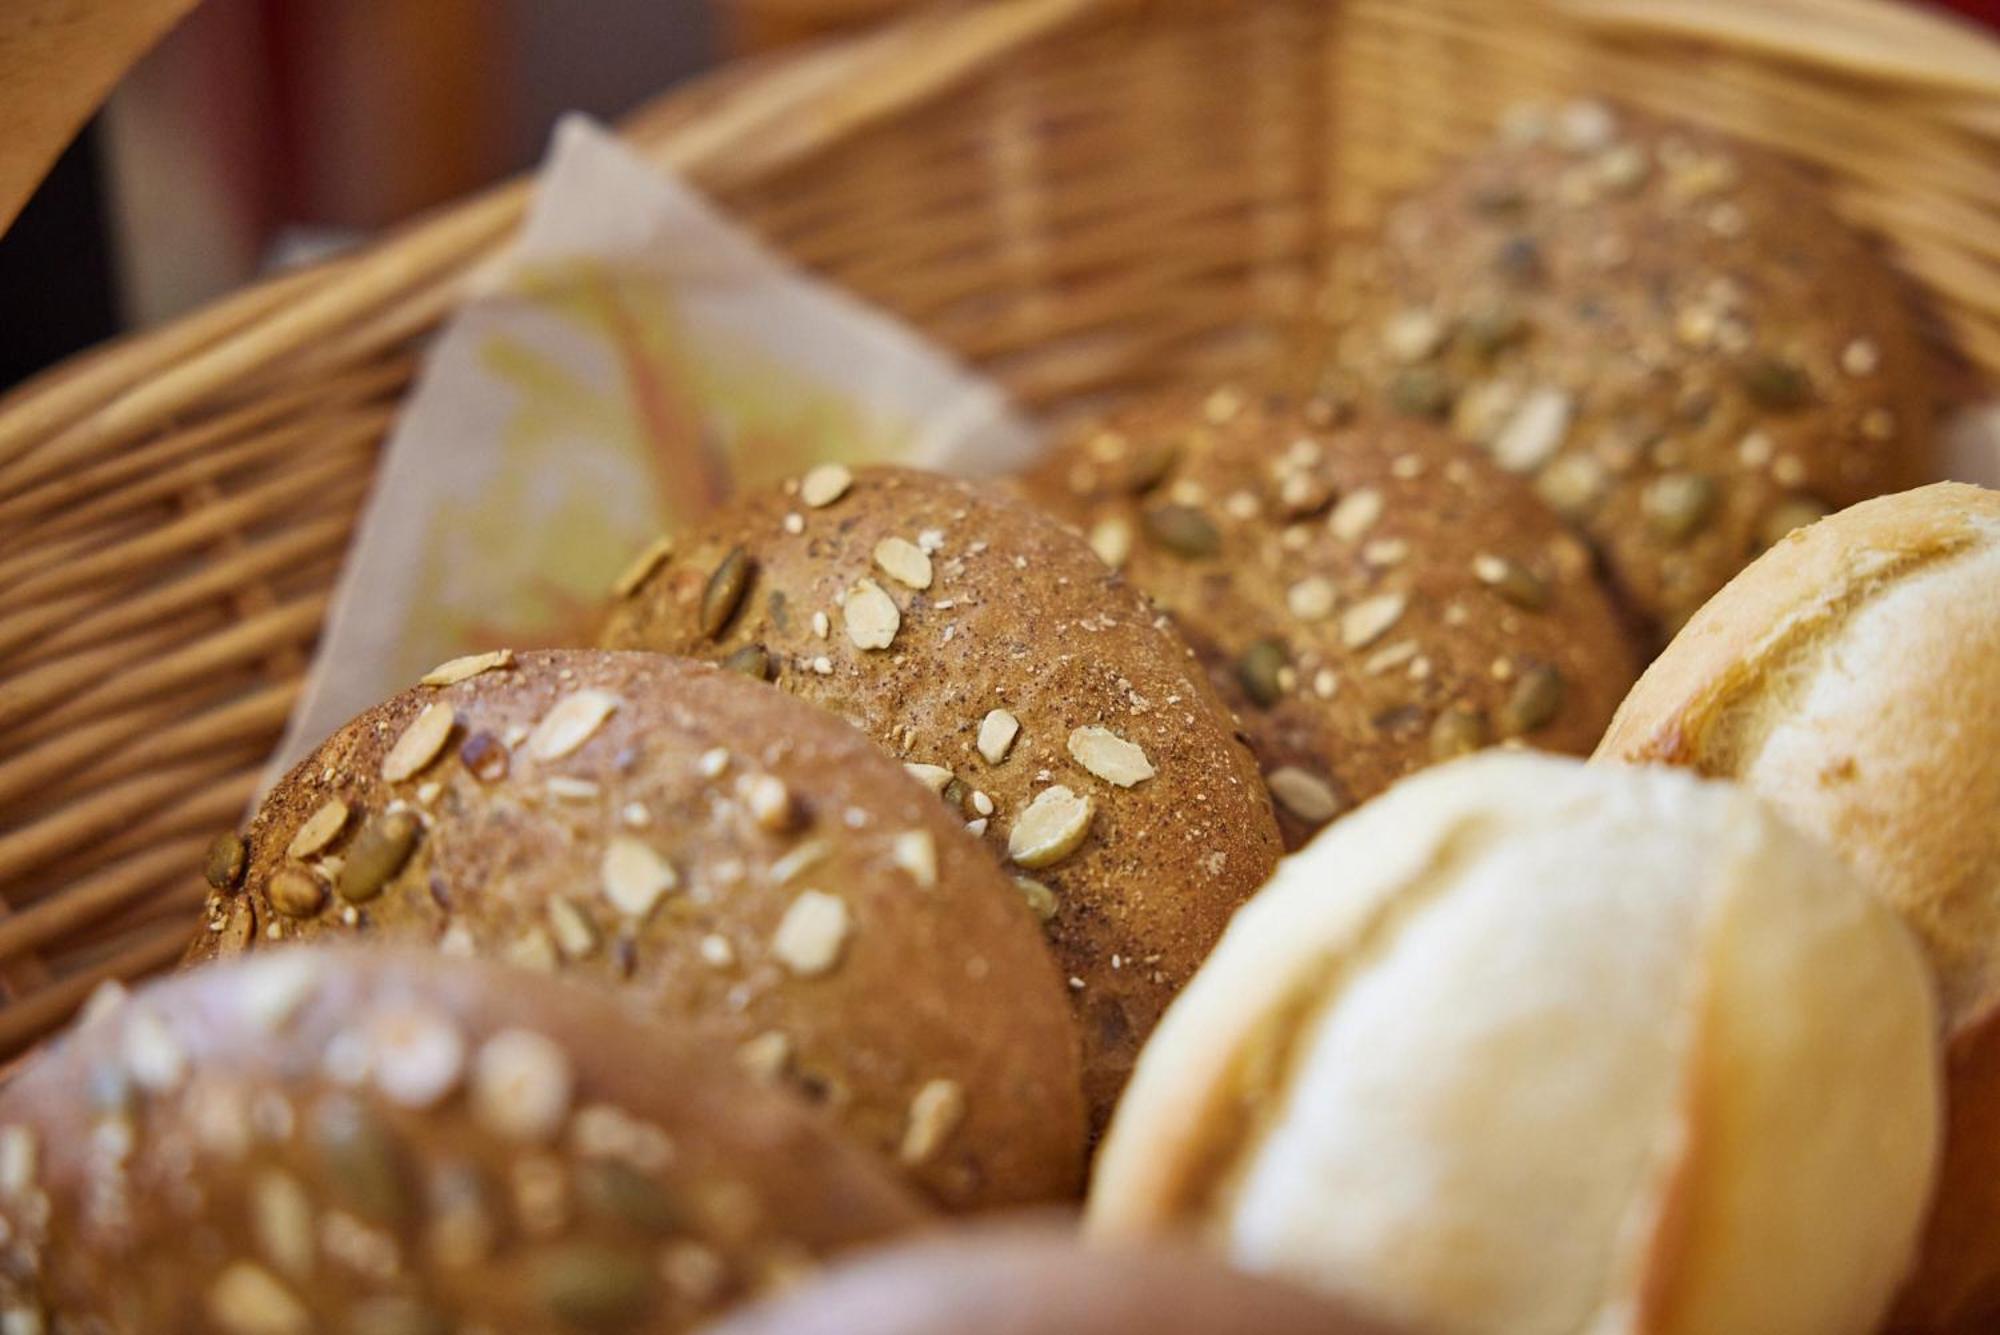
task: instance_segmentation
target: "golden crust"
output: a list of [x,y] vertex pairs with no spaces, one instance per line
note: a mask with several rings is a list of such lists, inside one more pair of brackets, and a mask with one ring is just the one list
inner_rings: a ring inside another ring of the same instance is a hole
[[[822,491],[822,477],[745,495],[690,535],[612,614],[604,643],[700,657],[762,654],[780,687],[848,718],[902,761],[925,766],[958,812],[1022,873],[1055,894],[1049,932],[1083,1022],[1086,1097],[1096,1117],[1108,1112],[1140,1043],[1175,990],[1192,974],[1236,907],[1273,869],[1280,842],[1258,772],[1185,645],[1137,592],[1106,570],[1076,534],[1022,502],[981,485],[907,470],[870,467]],[[732,552],[751,573],[726,617],[716,612]]]
[[1992,821],[2000,791],[2000,494],[1961,484],[1939,484],[1865,502],[1795,533],[1747,568],[1693,617],[1623,703],[1599,751],[1600,759],[1672,764],[1735,779],[1844,856],[1920,935],[1940,981],[1951,1048],[1951,1123],[1940,1195],[1917,1275],[1902,1297],[1899,1330],[1986,1330],[2000,1309],[2000,1200],[1993,1197],[1990,1147],[2000,1126],[2000,1044],[1992,1038],[2000,988],[2000,832]]
[[[736,1049],[744,1064],[822,1104],[860,1141],[885,1153],[939,1200],[956,1209],[1071,1196],[1081,1173],[1084,1124],[1075,1023],[1037,925],[1012,885],[921,786],[840,721],[730,672],[653,655],[573,651],[524,653],[452,684],[414,687],[340,729],[271,793],[247,830],[248,866],[241,891],[217,894],[190,956],[199,959],[282,941],[354,937],[423,943],[580,977],[615,989]],[[382,832],[399,819],[415,829],[406,860],[384,865]],[[334,801],[348,808],[325,847],[308,851]],[[426,760],[418,744],[442,707],[450,727]],[[373,859],[378,884],[357,884]]]
[[1327,384],[1337,393],[1441,418],[1526,476],[1598,546],[1625,597],[1669,632],[1756,553],[1798,522],[1925,479],[1933,407],[1926,355],[1897,280],[1879,257],[1824,206],[1812,183],[1789,165],[1717,136],[1586,103],[1514,121],[1511,134],[1401,205],[1370,249],[1345,263],[1326,299],[1337,326]]
[[411,952],[319,948],[279,952],[158,982],[87,1022],[0,1093],[0,1217],[7,1225],[0,1305],[62,1328],[262,1335],[312,1329],[426,1331],[466,1328],[685,1331],[719,1309],[786,1281],[830,1251],[920,1227],[928,1214],[868,1156],[834,1138],[820,1121],[732,1071],[725,1055],[592,991],[486,964]]
[[1016,1335],[1033,1330],[1067,1335],[1210,1335],[1224,1331],[1254,1331],[1261,1335],[1389,1335],[1389,1327],[1362,1319],[1307,1291],[1233,1270],[1183,1246],[1084,1248],[1068,1228],[1016,1226],[975,1228],[855,1258],[791,1293],[736,1314],[715,1328],[714,1335],[974,1335]]
[[[1175,393],[1142,402],[1068,435],[1025,481],[1033,498],[1079,527],[1176,621],[1202,658],[1218,692],[1235,710],[1266,773],[1299,771],[1328,786],[1340,807],[1365,800],[1415,768],[1513,737],[1550,751],[1588,754],[1637,671],[1632,646],[1582,544],[1518,481],[1430,426],[1389,416],[1337,422],[1279,398],[1226,387],[1207,394]],[[1282,782],[1274,786],[1281,823],[1294,848],[1324,821],[1294,801]]]

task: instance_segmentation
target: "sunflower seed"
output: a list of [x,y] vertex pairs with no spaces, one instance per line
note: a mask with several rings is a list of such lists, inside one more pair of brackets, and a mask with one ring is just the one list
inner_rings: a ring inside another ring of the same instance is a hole
[[1407,597],[1399,592],[1374,595],[1348,608],[1341,616],[1341,636],[1343,645],[1350,649],[1363,648],[1379,639],[1402,617],[1407,605]]
[[851,930],[851,918],[845,901],[837,896],[814,890],[804,890],[795,898],[781,919],[772,938],[772,954],[794,975],[807,978],[824,974],[835,967]]
[[1529,472],[1537,470],[1557,453],[1567,432],[1573,405],[1572,396],[1560,389],[1541,387],[1529,392],[1494,437],[1490,448],[1495,461],[1503,468],[1513,472]]
[[1020,730],[1018,718],[1005,709],[997,708],[988,712],[982,719],[977,738],[977,751],[989,764],[998,765],[1006,758]]
[[1428,360],[1443,345],[1447,330],[1444,322],[1433,312],[1424,308],[1411,308],[1397,312],[1384,325],[1382,339],[1384,348],[1393,359],[1404,364],[1412,364]]
[[804,476],[800,485],[800,498],[809,508],[824,508],[843,497],[852,485],[853,477],[849,469],[839,463],[824,463],[811,468]]
[[873,562],[891,578],[913,589],[924,590],[931,586],[933,574],[930,558],[920,547],[900,537],[892,536],[877,542],[872,554]]
[[438,687],[453,685],[490,671],[512,667],[516,662],[513,650],[504,648],[490,652],[454,658],[434,668],[419,680],[420,685]]
[[596,927],[585,911],[567,897],[556,896],[549,901],[546,913],[550,932],[557,948],[568,960],[586,959],[596,951],[601,939]]
[[313,1209],[305,1189],[295,1176],[273,1167],[261,1170],[250,1185],[250,1228],[259,1250],[280,1272],[301,1281],[311,1274],[316,1256]]
[[294,859],[305,859],[327,847],[347,825],[349,809],[345,801],[336,797],[325,802],[299,826],[287,848],[287,855]]
[[382,760],[381,773],[384,780],[393,783],[404,781],[421,772],[433,762],[443,748],[455,724],[455,713],[452,706],[442,701],[434,701],[426,706],[405,729]]
[[953,780],[952,772],[944,767],[925,763],[911,762],[904,765],[906,772],[933,793],[942,795],[945,789]]
[[770,774],[757,774],[740,780],[740,793],[757,826],[769,832],[782,833],[796,824],[799,813],[794,797],[783,781]]
[[901,615],[895,603],[876,581],[863,578],[849,590],[843,609],[843,619],[849,640],[857,647],[864,650],[886,649],[892,644],[900,627]]
[[1077,795],[1065,785],[1054,785],[1040,792],[1017,819],[1009,833],[1008,850],[1010,858],[1019,865],[1032,870],[1050,866],[1068,857],[1080,847],[1088,833],[1094,814],[1094,804],[1090,798]]
[[1040,922],[1046,923],[1054,917],[1060,905],[1055,893],[1045,884],[1035,879],[1017,875],[1014,879],[1015,886],[1022,895],[1030,910]]
[[1658,536],[1672,542],[1686,541],[1706,527],[1718,503],[1718,489],[1712,478],[1698,473],[1666,473],[1655,478],[1646,487],[1641,497],[1642,510],[1649,526]]
[[947,1079],[934,1079],[925,1083],[911,1100],[906,1126],[898,1151],[899,1160],[905,1165],[914,1166],[926,1163],[934,1157],[962,1122],[966,1111],[966,1097],[963,1089],[957,1082]]
[[671,864],[650,846],[630,836],[618,835],[608,841],[600,865],[601,889],[606,900],[620,913],[631,919],[644,919],[652,912],[662,896],[676,888],[679,882],[677,873]]
[[1118,787],[1130,788],[1155,776],[1156,771],[1141,747],[1100,726],[1079,727],[1070,733],[1067,743],[1068,752],[1082,767],[1095,776]]
[[1322,620],[1331,614],[1335,606],[1336,592],[1333,583],[1323,576],[1314,575],[1298,581],[1289,586],[1286,592],[1287,608],[1293,616],[1303,621]]
[[546,1143],[556,1137],[568,1115],[576,1081],[569,1057],[559,1045],[540,1033],[518,1028],[500,1031],[482,1045],[474,1061],[470,1088],[471,1106],[475,1118],[489,1130],[506,1139],[527,1143]]
[[1369,487],[1350,492],[1335,506],[1329,518],[1328,525],[1334,536],[1344,542],[1352,543],[1364,536],[1380,518],[1385,508],[1384,497],[1379,490]]
[[1863,338],[1851,340],[1840,353],[1840,364],[1843,371],[1852,377],[1864,377],[1872,374],[1879,369],[1881,359],[1878,346],[1870,340]]
[[220,891],[231,891],[241,883],[247,864],[248,851],[246,842],[234,832],[225,832],[214,839],[208,847],[204,861],[204,876],[210,886]]
[[547,762],[568,756],[582,746],[623,703],[619,697],[600,690],[581,689],[562,697],[537,724],[526,740],[527,750],[537,760]]
[[335,886],[341,898],[351,904],[365,902],[377,896],[388,882],[401,871],[414,850],[421,827],[416,817],[406,810],[396,808],[368,821],[357,835],[340,869]]
[[892,858],[896,865],[908,873],[919,886],[927,888],[934,886],[937,880],[937,854],[934,839],[928,830],[916,829],[897,833],[892,842]]
[[279,1280],[262,1268],[248,1261],[236,1261],[223,1270],[209,1289],[206,1298],[207,1316],[224,1335],[309,1335],[314,1328],[313,1317]]
[[1121,517],[1111,517],[1099,521],[1091,529],[1088,540],[1094,552],[1105,565],[1115,570],[1122,568],[1129,556],[1133,541],[1133,532],[1130,523]]
[[700,604],[698,622],[701,633],[709,639],[718,638],[733,618],[744,600],[753,570],[752,562],[741,545],[728,551],[712,572],[705,584]]

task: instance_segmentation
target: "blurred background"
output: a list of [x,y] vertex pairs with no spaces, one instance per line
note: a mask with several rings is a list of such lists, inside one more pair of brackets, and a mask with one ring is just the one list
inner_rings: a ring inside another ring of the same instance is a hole
[[[154,324],[209,301],[273,267],[309,259],[536,162],[555,118],[571,108],[612,120],[654,94],[714,63],[879,21],[912,0],[207,0],[123,82],[0,243],[0,288],[14,319],[0,321],[0,389],[122,330]],[[1952,0],[1951,9],[2000,24],[2000,0]]]

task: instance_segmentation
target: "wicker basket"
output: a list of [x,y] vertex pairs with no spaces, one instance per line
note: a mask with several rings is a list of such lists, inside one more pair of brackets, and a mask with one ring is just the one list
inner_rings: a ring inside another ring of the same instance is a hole
[[[1990,373],[2000,357],[2000,49],[1966,28],[1879,0],[1272,0],[1007,0],[923,14],[867,36],[725,72],[636,116],[629,136],[653,157],[688,174],[779,247],[955,347],[1037,410],[1254,361],[1312,291],[1311,276],[1340,241],[1522,98],[1602,91],[1771,144],[1823,169],[1842,212],[1884,236],[1968,364]],[[0,986],[0,1049],[17,1052],[67,1016],[98,982],[171,962],[195,922],[203,844],[239,816],[298,690],[377,452],[427,333],[458,299],[470,270],[509,240],[527,193],[513,183],[426,220],[363,253],[258,286],[168,328],[97,351],[0,401]]]

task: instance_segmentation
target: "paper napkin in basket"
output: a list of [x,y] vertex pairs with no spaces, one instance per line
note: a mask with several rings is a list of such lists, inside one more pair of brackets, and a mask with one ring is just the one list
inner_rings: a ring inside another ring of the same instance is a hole
[[647,542],[698,517],[738,485],[770,482],[824,459],[904,461],[954,472],[999,471],[1026,461],[1034,438],[997,389],[888,316],[794,269],[681,184],[587,120],[572,116],[559,125],[523,234],[441,332],[387,447],[302,699],[271,767],[273,779],[345,720],[454,655],[502,646],[587,644],[611,581]]

